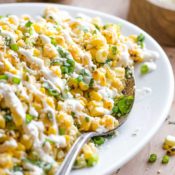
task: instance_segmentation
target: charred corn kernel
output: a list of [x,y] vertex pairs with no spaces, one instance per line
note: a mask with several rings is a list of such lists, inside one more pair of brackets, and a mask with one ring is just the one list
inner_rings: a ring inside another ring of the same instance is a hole
[[59,77],[61,77],[61,71],[60,66],[51,66],[50,69]]
[[4,117],[0,114],[0,128],[3,129],[4,129],[6,125]]
[[20,142],[24,145],[26,150],[28,150],[32,148],[33,142],[32,138],[28,135],[24,134],[21,139]]
[[113,100],[111,100],[105,99],[103,104],[104,108],[106,108],[110,110],[112,110],[113,106],[113,102],[114,104]]
[[74,89],[78,87],[78,82],[76,78],[70,78],[68,82],[69,87],[74,88]]
[[0,155],[0,168],[12,168],[13,166],[12,156],[9,154],[3,153],[1,154]]
[[167,150],[168,149],[172,147],[175,147],[175,137],[170,135],[168,135],[165,139],[164,141],[163,148]]
[[89,94],[91,99],[92,100],[101,101],[102,99],[102,95],[97,92],[93,90],[92,91],[91,90]]
[[167,151],[167,154],[170,155],[175,155],[175,146],[172,146],[174,147],[170,147]]
[[122,82],[119,78],[116,78],[116,79],[112,81],[112,86],[119,90],[119,91],[123,90],[124,86]]
[[57,54],[56,48],[55,50],[54,47],[52,44],[45,44],[43,49],[43,53],[45,57],[52,58],[54,58]]
[[83,91],[84,91],[88,90],[89,86],[85,83],[84,83],[82,80],[79,84],[80,89]]

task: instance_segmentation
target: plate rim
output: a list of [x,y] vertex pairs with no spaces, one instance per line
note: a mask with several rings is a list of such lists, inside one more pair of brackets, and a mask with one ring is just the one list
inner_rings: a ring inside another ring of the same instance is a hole
[[34,6],[38,8],[46,6],[53,6],[53,5],[59,8],[69,11],[69,9],[75,10],[79,10],[82,12],[93,14],[102,18],[105,17],[110,18],[114,20],[118,20],[130,26],[136,30],[136,31],[140,30],[145,35],[147,36],[152,43],[156,46],[163,57],[164,61],[165,61],[168,68],[167,70],[169,78],[169,88],[170,86],[168,93],[167,102],[158,121],[157,122],[145,139],[134,148],[132,152],[128,153],[128,155],[122,159],[121,159],[120,163],[115,163],[115,162],[109,167],[105,168],[103,175],[106,175],[112,173],[118,168],[124,165],[125,164],[135,156],[151,139],[156,133],[163,123],[171,108],[174,97],[174,75],[172,67],[167,55],[163,49],[158,43],[157,41],[141,28],[130,22],[125,19],[103,12],[100,11],[87,8],[74,6],[70,5],[64,5],[57,3],[42,3],[36,2],[32,3],[26,2],[22,2],[24,3],[4,3],[0,4],[0,8],[4,7],[5,8],[11,7],[16,6],[14,7],[22,8],[22,6]]

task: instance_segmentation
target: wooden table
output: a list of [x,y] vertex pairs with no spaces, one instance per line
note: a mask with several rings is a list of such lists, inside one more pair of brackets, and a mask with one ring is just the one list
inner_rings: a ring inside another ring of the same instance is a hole
[[[167,117],[167,119],[157,133],[150,141],[142,150],[139,154],[138,154],[130,161],[119,170],[112,175],[154,175],[158,174],[167,175],[174,175],[175,173],[175,156],[171,158],[170,163],[167,165],[161,165],[160,160],[161,162],[161,156],[165,153],[161,148],[164,138],[169,134],[175,135],[175,125],[171,124],[170,126],[169,122],[171,121],[175,121],[175,97],[173,103],[170,113]],[[102,11],[118,16],[122,18],[126,18],[129,4],[129,0],[61,0],[62,3],[67,4],[89,8],[90,8]],[[169,58],[173,68],[175,70],[175,48],[173,48],[163,47]],[[147,164],[147,160],[150,153],[156,153],[160,157],[158,161],[154,164],[153,165]],[[0,3],[6,2],[16,2],[13,0],[0,0]],[[174,73],[175,76],[175,71]]]

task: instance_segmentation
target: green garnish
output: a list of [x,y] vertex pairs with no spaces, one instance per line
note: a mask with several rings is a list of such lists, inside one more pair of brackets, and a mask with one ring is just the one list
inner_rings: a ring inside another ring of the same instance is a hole
[[89,76],[89,75],[86,70],[87,69],[82,69],[80,72],[81,75],[84,76]]
[[95,28],[100,31],[100,27],[96,24],[94,24]]
[[168,155],[164,155],[162,159],[162,164],[168,164],[170,159]]
[[13,120],[11,115],[5,115],[4,117],[6,122],[12,122]]
[[51,121],[53,121],[53,115],[49,110],[47,113],[47,118]]
[[30,21],[28,21],[25,25],[25,27],[31,27],[33,23]]
[[16,172],[20,171],[21,173],[23,170],[24,169],[20,166],[17,165],[13,167],[13,171]]
[[96,155],[92,155],[92,157],[86,160],[87,166],[90,167],[94,166],[98,161],[98,156]]
[[29,124],[35,117],[35,116],[28,114],[26,114],[26,123]]
[[148,65],[144,64],[142,66],[141,64],[140,72],[143,76],[144,75],[148,73],[149,72],[149,68]]
[[71,114],[74,119],[75,116],[75,112],[72,111]]
[[144,46],[145,37],[141,32],[141,34],[137,36],[137,41],[138,45],[140,45],[142,49]]
[[61,57],[62,58],[70,58],[70,53],[61,47],[58,47],[57,50],[59,54]]
[[19,49],[18,45],[16,44],[11,44],[10,47],[13,51],[18,51]]
[[60,65],[60,60],[59,59],[55,59],[53,60],[52,60],[50,64],[53,65]]
[[0,75],[0,80],[8,80],[8,77],[5,73],[4,75]]
[[113,56],[114,55],[118,54],[117,53],[117,47],[115,46],[111,46]]
[[75,61],[72,59],[67,59],[66,63],[64,63],[61,67],[61,72],[64,74],[68,74],[73,73],[73,72],[75,68]]
[[85,117],[85,121],[88,122],[90,121],[89,117]]
[[91,88],[92,88],[94,84],[94,79],[92,77],[89,84],[90,89]]
[[47,89],[49,95],[51,96],[58,97],[59,96],[59,92],[55,89],[54,90],[52,86],[51,88],[51,85],[49,83],[45,82],[44,81],[43,86],[46,90]]
[[82,81],[83,81],[83,76],[81,75],[79,75],[76,79],[78,83]]
[[59,128],[59,133],[60,135],[64,135],[65,133],[65,129],[63,128]]
[[115,102],[114,106],[112,110],[113,114],[116,118],[120,118],[120,117],[124,116],[130,112],[132,106],[134,101],[134,97],[132,96],[124,96],[120,98],[115,100]]
[[96,136],[98,137],[95,137],[92,139],[95,144],[96,145],[100,145],[104,144],[105,140],[105,138],[100,136]]
[[128,67],[126,67],[125,70],[125,78],[128,79],[132,78],[133,76],[133,74],[130,68]]
[[13,83],[16,84],[20,84],[21,80],[21,79],[17,77],[13,77],[12,80]]
[[11,38],[7,36],[6,38],[5,36],[5,44],[6,46],[10,46],[11,42]]
[[51,45],[52,43],[55,47],[57,44],[57,43],[55,39],[56,38],[52,38],[51,36]]
[[156,162],[157,158],[157,155],[155,154],[151,154],[148,160],[149,163],[153,163]]

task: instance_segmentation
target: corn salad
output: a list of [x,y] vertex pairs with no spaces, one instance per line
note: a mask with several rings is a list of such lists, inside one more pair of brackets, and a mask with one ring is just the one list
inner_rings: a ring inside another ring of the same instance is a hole
[[[30,15],[25,15],[18,17],[14,15],[0,16],[0,175],[42,175],[44,174],[53,175],[64,159],[65,156],[78,136],[83,132],[93,131],[100,132],[111,130],[119,124],[118,118],[126,112],[120,108],[116,107],[115,100],[121,98],[123,90],[125,87],[125,80],[127,73],[127,66],[132,67],[135,62],[141,62],[150,56],[145,49],[143,42],[145,36],[141,35],[122,36],[120,29],[120,25],[114,24],[103,24],[100,18],[91,18],[84,15],[80,15],[73,17],[66,12],[52,7],[45,8],[44,15],[34,19]],[[97,150],[94,142],[90,141],[83,148],[76,161],[76,166],[83,167],[88,166],[92,166],[98,161]]]

